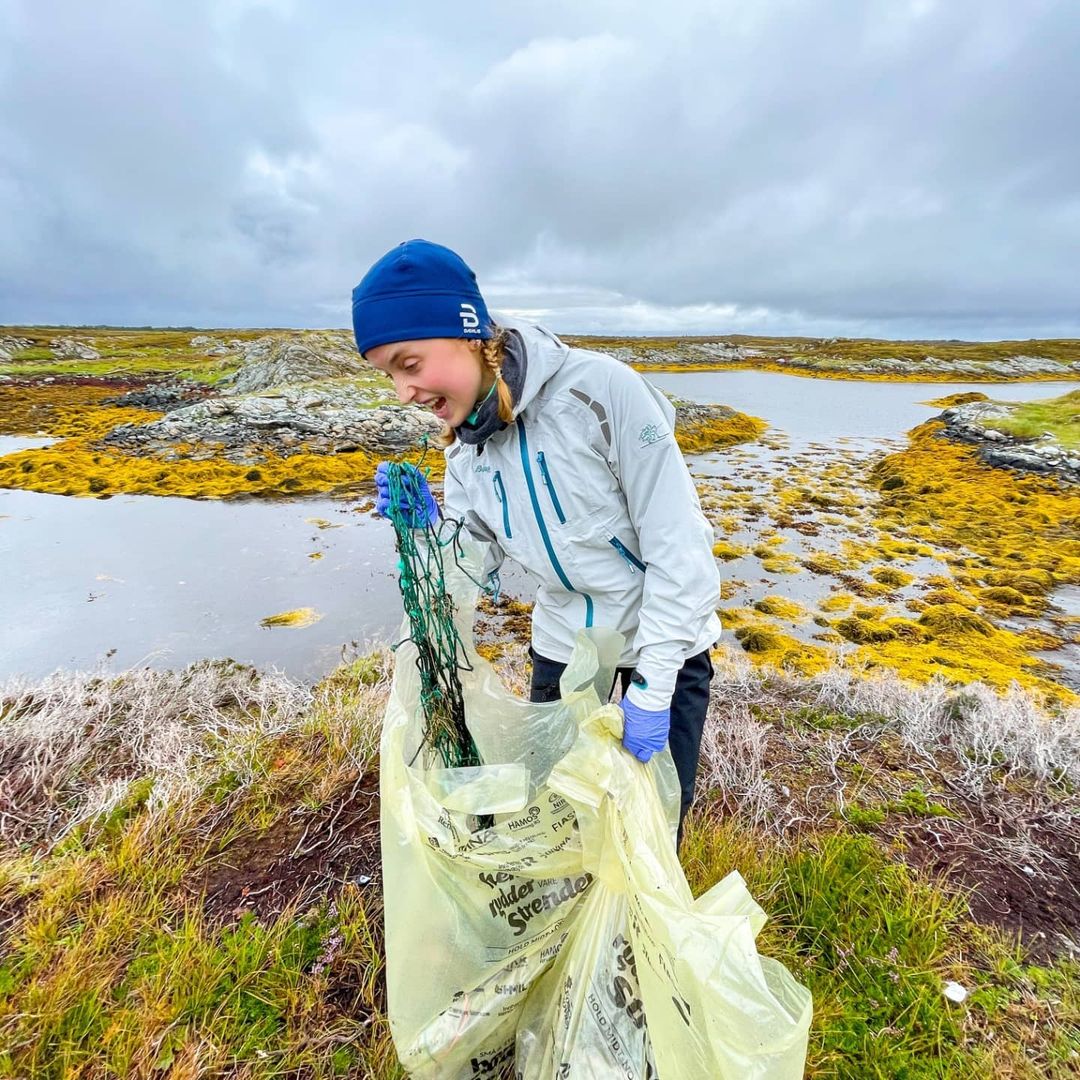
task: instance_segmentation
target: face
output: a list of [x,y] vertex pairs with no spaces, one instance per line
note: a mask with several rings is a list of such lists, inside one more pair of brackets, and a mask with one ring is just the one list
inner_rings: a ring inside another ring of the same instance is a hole
[[415,403],[430,408],[438,418],[452,427],[458,427],[472,412],[484,389],[483,369],[477,344],[463,339],[437,338],[385,344],[371,349],[365,355],[374,367],[391,377],[400,402]]

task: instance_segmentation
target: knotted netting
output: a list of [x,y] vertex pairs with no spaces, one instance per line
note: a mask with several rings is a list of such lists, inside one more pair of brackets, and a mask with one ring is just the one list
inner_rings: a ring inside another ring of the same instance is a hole
[[458,671],[472,669],[454,622],[454,603],[446,588],[444,569],[444,549],[453,559],[459,526],[455,527],[439,518],[429,524],[414,465],[393,462],[388,465],[389,506],[387,512],[395,531],[400,590],[410,629],[410,639],[418,650],[417,665],[421,680],[420,702],[425,718],[421,749],[440,759],[444,767],[452,768],[482,765],[482,761],[466,722],[464,697]]

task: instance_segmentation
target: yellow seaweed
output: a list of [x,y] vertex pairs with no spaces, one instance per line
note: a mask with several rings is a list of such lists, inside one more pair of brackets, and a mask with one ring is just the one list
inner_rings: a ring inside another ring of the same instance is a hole
[[260,620],[260,625],[267,628],[281,627],[294,628],[302,628],[310,626],[322,619],[324,615],[309,607],[305,607],[268,616]]

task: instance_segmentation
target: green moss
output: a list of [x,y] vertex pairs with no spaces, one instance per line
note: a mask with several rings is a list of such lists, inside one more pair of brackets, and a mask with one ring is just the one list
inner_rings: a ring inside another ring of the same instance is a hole
[[986,418],[980,422],[989,428],[1023,438],[1036,439],[1048,433],[1062,446],[1070,449],[1080,447],[1080,388],[1057,398],[1009,405],[1009,416]]
[[894,811],[917,817],[940,817],[951,816],[949,809],[939,802],[931,802],[921,788],[916,786],[906,791],[899,801],[890,803],[889,808]]
[[858,830],[869,830],[881,825],[886,821],[887,815],[885,811],[879,807],[863,807],[856,804],[851,804],[845,808],[842,818]]

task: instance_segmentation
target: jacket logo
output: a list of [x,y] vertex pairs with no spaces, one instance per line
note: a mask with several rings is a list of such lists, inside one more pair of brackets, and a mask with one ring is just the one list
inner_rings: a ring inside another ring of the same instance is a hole
[[480,323],[475,306],[464,302],[460,304],[459,316],[462,322],[462,327],[463,333],[477,333]]
[[651,445],[659,441],[665,437],[667,432],[661,429],[657,423],[644,425],[639,434],[640,444],[643,447]]

